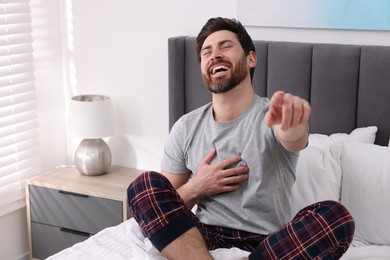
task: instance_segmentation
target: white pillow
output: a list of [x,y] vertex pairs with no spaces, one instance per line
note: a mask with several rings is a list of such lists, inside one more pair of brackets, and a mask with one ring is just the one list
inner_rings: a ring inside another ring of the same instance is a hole
[[309,146],[301,151],[297,164],[296,173],[296,180],[292,188],[291,201],[292,212],[294,217],[301,209],[318,201],[329,200],[340,201],[341,191],[341,181],[342,175],[340,165],[340,156],[342,148],[342,143],[340,141],[323,149],[313,146]]
[[322,200],[331,200],[340,201],[341,191],[341,180],[342,176],[340,164],[341,148],[341,141],[354,141],[364,143],[369,143],[373,144],[375,140],[377,130],[376,126],[355,128],[350,134],[336,133],[329,136],[321,134],[309,134],[309,146],[301,151],[297,164],[296,171],[296,180],[292,188],[291,200],[292,212],[294,216],[300,210],[309,205]]
[[350,134],[342,133],[335,133],[329,136],[321,134],[309,134],[309,146],[315,146],[321,148],[325,147],[339,141],[353,141],[363,143],[368,143],[373,144],[375,141],[376,133],[378,128],[375,126],[371,126],[367,127],[363,127],[354,129]]
[[390,148],[383,146],[358,143],[352,143],[345,142],[341,159],[341,167],[343,174],[341,203],[349,210],[355,221],[355,239],[372,244],[390,246],[390,209],[389,205],[390,193]]

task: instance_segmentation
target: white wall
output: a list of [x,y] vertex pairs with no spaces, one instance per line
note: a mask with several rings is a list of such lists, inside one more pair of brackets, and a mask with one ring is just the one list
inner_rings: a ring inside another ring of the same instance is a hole
[[73,77],[77,80],[77,92],[82,94],[91,93],[99,93],[109,95],[112,99],[117,116],[118,134],[108,141],[113,154],[113,163],[127,166],[153,170],[159,170],[165,140],[168,133],[168,84],[167,41],[168,37],[176,35],[195,35],[206,20],[212,16],[220,16],[235,17],[236,1],[184,1],[180,0],[168,1],[133,1],[121,0],[113,2],[108,0],[101,0],[97,1],[88,0],[84,1],[74,1],[72,6],[74,35],[72,59],[74,60],[75,70]]
[[28,259],[27,229],[26,213],[24,209],[9,214],[4,216],[0,218],[0,259],[5,260],[20,259]]
[[34,50],[36,87],[38,100],[38,113],[40,129],[41,162],[43,170],[48,170],[66,161],[66,151],[65,118],[64,112],[65,106],[63,80],[63,54],[61,27],[61,13],[59,7],[59,3],[63,0],[31,0],[31,6],[33,26],[33,46]]
[[[224,1],[141,1],[137,2],[124,0],[115,2],[104,0],[96,1],[73,1],[73,20],[74,50],[72,54],[76,71],[74,76],[77,80],[77,92],[82,93],[103,93],[112,97],[117,116],[119,134],[111,139],[109,143],[113,152],[113,162],[118,164],[146,169],[159,170],[165,139],[168,133],[167,38],[176,35],[196,35],[204,22],[211,16],[217,16],[236,17],[236,0]],[[386,44],[390,43],[390,34],[386,32],[330,30],[261,28],[248,28],[254,39],[353,43]],[[92,13],[90,7],[94,5]]]
[[[112,150],[114,163],[128,166],[154,170],[159,170],[165,139],[168,133],[168,96],[167,41],[168,37],[178,35],[196,35],[205,21],[210,17],[217,16],[236,17],[236,0],[224,1],[141,1],[137,2],[123,0],[114,2],[101,0],[97,1],[73,1],[72,11],[73,19],[74,51],[72,55],[75,67],[75,75],[71,75],[77,80],[77,93],[102,93],[111,96],[117,116],[119,134],[111,139],[109,144]],[[368,32],[337,30],[259,28],[252,27],[248,28],[254,39],[284,40],[301,41],[382,44],[390,43],[390,34],[386,32]],[[92,13],[90,7],[94,5]]]
[[[118,127],[118,134],[108,141],[113,153],[113,163],[126,166],[154,170],[159,170],[165,140],[168,134],[168,80],[167,41],[168,37],[180,35],[196,35],[208,18],[216,16],[236,17],[236,0],[200,0],[196,1],[182,0],[149,0],[139,1],[117,0],[84,0],[80,1],[52,0],[31,0],[35,39],[34,46],[36,53],[36,75],[40,113],[42,168],[47,170],[59,164],[71,163],[75,143],[66,141],[65,110],[69,95],[92,93],[109,95],[113,101]],[[390,32],[271,28],[249,27],[248,30],[253,39],[322,42],[390,45]],[[0,236],[0,259],[15,259],[27,252],[27,235],[25,221],[25,212],[21,210],[0,219],[0,229],[2,234],[10,234],[16,230],[17,236]],[[70,8],[72,16],[66,15]],[[71,64],[75,70],[69,70]],[[66,144],[70,144],[67,151]]]

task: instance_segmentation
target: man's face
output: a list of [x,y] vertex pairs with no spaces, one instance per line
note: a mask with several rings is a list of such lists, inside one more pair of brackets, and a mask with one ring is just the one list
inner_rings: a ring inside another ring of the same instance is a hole
[[226,30],[215,32],[208,36],[204,42],[200,53],[201,61],[202,78],[206,87],[213,93],[224,93],[232,89],[245,79],[245,77],[249,77],[249,70],[247,58],[235,34]]

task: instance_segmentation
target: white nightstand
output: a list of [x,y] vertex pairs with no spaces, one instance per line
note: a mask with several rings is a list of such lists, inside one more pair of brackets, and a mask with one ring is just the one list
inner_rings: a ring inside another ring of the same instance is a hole
[[60,168],[41,174],[26,181],[26,198],[30,259],[43,259],[62,250],[86,239],[92,235],[107,227],[116,225],[128,219],[129,217],[127,202],[127,187],[142,171],[140,170],[116,166],[112,166],[108,173],[100,176],[85,176],[80,174],[76,168]]

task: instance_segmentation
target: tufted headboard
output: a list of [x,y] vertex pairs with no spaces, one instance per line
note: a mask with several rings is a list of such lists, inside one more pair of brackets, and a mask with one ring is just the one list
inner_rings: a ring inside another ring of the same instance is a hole
[[[390,134],[390,46],[374,46],[331,44],[287,42],[255,41],[257,61],[253,83],[256,93],[261,96],[271,96],[276,90],[282,90],[304,98],[310,102],[312,109],[310,125],[310,132],[323,134],[342,133],[349,133],[357,127],[378,126],[376,144],[388,145]],[[201,77],[200,68],[195,49],[196,37],[181,36],[169,38],[168,42],[169,56],[169,124],[170,128],[180,116],[210,101],[212,96],[204,86]]]

